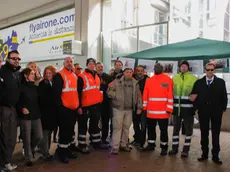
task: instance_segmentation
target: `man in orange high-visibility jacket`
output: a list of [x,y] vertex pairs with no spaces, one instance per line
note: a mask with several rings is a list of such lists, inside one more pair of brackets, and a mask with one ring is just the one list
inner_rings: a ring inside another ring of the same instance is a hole
[[55,104],[56,104],[58,112],[58,116],[59,136],[58,147],[56,151],[57,154],[61,162],[66,163],[68,163],[70,158],[71,159],[76,158],[76,155],[73,154],[71,149],[76,146],[75,145],[73,137],[75,135],[74,130],[74,128],[78,114],[79,100],[79,98],[77,90],[77,83],[78,79],[76,75],[72,72],[73,61],[71,57],[67,57],[64,61],[64,68],[58,73],[54,76],[53,81],[53,88]]
[[154,76],[147,80],[146,83],[144,90],[143,97],[143,110],[147,110],[147,114],[148,136],[148,144],[146,148],[144,148],[144,151],[151,151],[155,150],[156,134],[156,126],[158,122],[161,133],[160,139],[161,139],[160,148],[161,146],[161,155],[163,156],[167,155],[168,143],[168,119],[173,110],[173,83],[171,78],[163,73],[163,67],[161,64],[157,63],[154,67],[155,72]]
[[90,152],[88,147],[86,143],[86,134],[88,130],[88,119],[90,119],[89,126],[90,141],[94,149],[100,148],[101,144],[101,140],[100,129],[98,125],[99,124],[100,116],[100,104],[102,103],[103,99],[103,94],[100,90],[100,79],[95,70],[96,64],[96,60],[92,58],[88,58],[86,64],[87,68],[85,69],[83,73],[78,76],[79,80],[78,88],[80,99],[80,106],[82,110],[82,115],[79,115],[78,120],[78,147],[81,152],[86,154]]

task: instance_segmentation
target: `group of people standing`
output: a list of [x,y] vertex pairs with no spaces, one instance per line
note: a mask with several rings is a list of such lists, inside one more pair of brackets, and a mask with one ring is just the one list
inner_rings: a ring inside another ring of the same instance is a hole
[[[212,139],[213,147],[212,151],[214,163],[222,164],[219,155],[220,148],[219,139],[222,115],[227,107],[227,96],[225,82],[214,75],[215,65],[210,63],[205,66],[206,76],[199,80],[193,75],[189,73],[189,62],[183,61],[180,65],[180,73],[172,78],[163,73],[163,66],[158,62],[154,67],[154,74],[150,79],[146,74],[143,66],[137,66],[134,73],[133,68],[123,68],[122,61],[116,61],[110,74],[103,73],[103,64],[92,58],[86,59],[86,68],[84,72],[79,63],[74,63],[71,57],[65,57],[62,70],[58,71],[52,66],[46,66],[42,78],[35,63],[28,64],[27,68],[20,71],[20,55],[18,51],[10,51],[6,61],[0,70],[0,164],[1,170],[13,170],[18,167],[10,163],[16,142],[17,128],[17,118],[19,117],[26,166],[32,166],[36,145],[39,149],[43,159],[49,161],[54,159],[49,153],[52,132],[59,126],[59,136],[56,155],[62,163],[68,163],[70,159],[75,159],[77,156],[76,152],[87,154],[94,150],[101,149],[107,149],[112,146],[111,154],[117,155],[120,151],[131,152],[129,141],[129,130],[132,123],[134,128],[134,141],[130,143],[137,146],[140,151],[154,151],[156,146],[156,127],[158,123],[160,130],[160,138],[161,156],[178,154],[180,128],[183,120],[186,135],[181,157],[188,157],[192,136],[195,111],[198,110],[201,133],[202,156],[197,160],[202,161],[208,159],[209,150],[208,146],[209,124],[211,119]],[[172,148],[168,153],[168,124],[171,113],[173,117],[174,127],[172,141]],[[76,147],[74,127],[78,121],[78,145]],[[88,131],[90,138],[90,147],[86,140]],[[147,146],[145,146],[146,138],[146,130],[148,137]],[[110,129],[111,145],[108,139]]]

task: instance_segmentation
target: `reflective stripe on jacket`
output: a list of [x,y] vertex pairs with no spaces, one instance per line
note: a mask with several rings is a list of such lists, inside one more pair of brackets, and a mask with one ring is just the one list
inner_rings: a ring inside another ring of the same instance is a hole
[[194,75],[188,72],[186,73],[180,73],[173,77],[173,81],[174,103],[174,110],[173,115],[178,115],[179,117],[181,113],[186,113],[188,114],[193,113],[194,115],[193,108],[193,103],[189,101],[189,96],[192,90],[193,86],[197,79],[198,78]]
[[146,84],[144,89],[143,98],[143,110],[147,110],[147,116],[148,118],[161,119],[169,118],[171,113],[173,112],[173,84],[172,79],[168,76],[164,74],[158,74],[160,75],[155,75],[146,81]]
[[77,76],[72,72],[70,72],[64,68],[59,72],[62,77],[62,78],[64,82],[62,92],[61,98],[62,100],[62,104],[66,107],[70,109],[75,110],[78,108],[79,104],[79,99],[77,89]]
[[84,84],[82,92],[81,101],[82,107],[85,107],[97,104],[102,102],[103,100],[103,94],[101,90],[100,92],[100,79],[97,74],[96,76],[95,74],[95,79],[92,74],[84,71],[80,76],[82,77]]

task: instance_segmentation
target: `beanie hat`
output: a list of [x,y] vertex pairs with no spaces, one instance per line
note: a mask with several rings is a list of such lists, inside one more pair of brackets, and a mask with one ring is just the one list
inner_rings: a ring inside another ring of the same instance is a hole
[[86,65],[87,67],[88,63],[93,62],[96,64],[96,60],[93,58],[88,58],[86,61]]
[[187,65],[189,69],[189,65],[188,61],[185,60],[180,63],[180,67],[183,65]]

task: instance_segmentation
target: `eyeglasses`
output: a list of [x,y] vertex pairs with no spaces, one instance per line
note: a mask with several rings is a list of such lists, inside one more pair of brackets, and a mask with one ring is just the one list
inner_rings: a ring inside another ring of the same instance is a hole
[[216,69],[206,69],[206,71],[214,71]]
[[13,60],[14,61],[19,60],[17,61],[21,61],[21,58],[15,57],[10,57],[9,59]]

